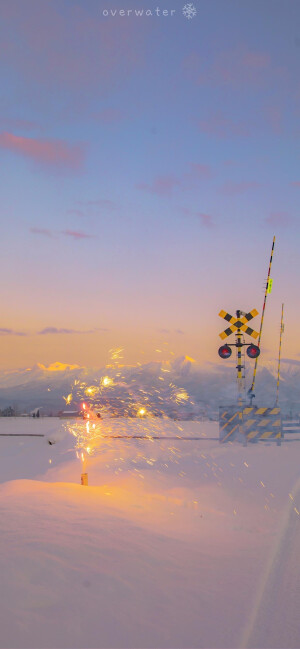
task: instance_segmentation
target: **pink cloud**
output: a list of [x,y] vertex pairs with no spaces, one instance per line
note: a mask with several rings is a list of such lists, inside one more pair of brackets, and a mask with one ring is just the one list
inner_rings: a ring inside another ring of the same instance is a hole
[[256,70],[269,68],[271,63],[271,59],[269,54],[265,52],[250,51],[246,51],[242,57],[240,63],[243,66]]
[[213,220],[211,215],[199,212],[197,212],[196,215],[200,220],[202,224],[203,225],[208,228],[209,228],[213,227]]
[[101,7],[96,3],[94,8],[78,2],[67,3],[63,10],[54,0],[43,0],[42,4],[34,0],[27,0],[21,3],[17,0],[1,0],[1,19],[4,33],[8,35],[5,41],[5,47],[0,50],[0,61],[4,59],[27,81],[38,81],[46,88],[57,87],[61,89],[79,91],[78,97],[81,103],[86,99],[81,93],[82,88],[103,90],[103,81],[111,83],[114,75],[125,80],[130,71],[141,65],[145,48],[145,38],[151,27],[142,20],[137,31],[135,21],[129,20],[111,20],[103,18]]
[[231,196],[235,195],[242,194],[250,190],[256,189],[260,187],[260,184],[256,182],[252,181],[248,182],[247,181],[244,181],[235,183],[233,182],[224,184],[220,189],[221,193]]
[[189,167],[191,167],[189,171],[183,175],[181,180],[178,179],[178,184],[180,184],[183,190],[188,190],[198,185],[200,181],[208,180],[212,176],[212,172],[211,167],[205,164],[201,163],[190,163]]
[[241,122],[236,122],[224,116],[220,110],[210,116],[205,120],[198,120],[198,126],[201,132],[214,136],[221,139],[230,137],[234,136],[241,137],[248,137],[250,134],[250,130],[249,125]]
[[211,169],[208,165],[199,163],[191,163],[190,168],[191,166],[191,175],[198,178],[207,178],[211,177],[212,173]]
[[181,208],[180,212],[185,216],[190,217],[197,217],[200,221],[202,225],[208,228],[210,228],[214,226],[213,219],[213,217],[207,213],[197,212],[188,208]]
[[201,180],[206,179],[211,177],[212,173],[210,166],[202,163],[190,163],[188,173],[183,174],[181,178],[174,176],[176,175],[157,176],[151,184],[145,183],[139,183],[136,187],[141,190],[147,191],[147,192],[163,196],[170,195],[175,187],[180,187],[183,189],[190,189]]
[[196,51],[192,52],[182,60],[180,67],[181,76],[194,84],[219,88],[229,89],[233,92],[244,92],[247,96],[258,90],[266,90],[277,93],[279,87],[281,93],[290,93],[289,83],[292,75],[291,70],[287,67],[278,65],[273,61],[269,52],[265,50],[255,49],[241,42],[229,49],[220,51],[215,47],[215,53],[207,55],[201,55]]
[[48,237],[49,238],[54,238],[54,236],[52,232],[48,229],[41,228],[35,227],[31,227],[30,230],[31,233]]
[[276,212],[272,212],[265,220],[269,225],[276,226],[289,226],[292,220],[290,215],[287,212],[283,211],[280,211]]
[[[207,64],[199,60],[196,78],[197,83],[203,84],[230,85],[235,86],[246,85],[259,85],[265,81],[265,79],[270,80],[271,57],[268,52],[258,51],[249,49],[243,44],[233,49],[217,53],[211,64]],[[195,60],[192,60],[193,68],[197,71]],[[187,69],[184,64],[183,69]]]
[[12,134],[8,132],[4,132],[0,134],[0,149],[7,150],[21,155],[41,164],[51,165],[51,166],[73,170],[81,169],[84,155],[82,147],[72,145],[60,140],[48,140],[29,138]]
[[300,187],[300,181],[295,181],[290,183],[292,187],[293,186],[296,187]]
[[156,177],[151,185],[146,183],[141,183],[135,186],[139,189],[153,194],[161,196],[170,196],[174,188],[180,184],[180,181],[174,176],[160,176]]
[[192,210],[188,208],[183,207],[183,208],[180,209],[180,211],[183,215],[188,217],[189,216],[194,216],[195,212]]
[[89,238],[93,238],[93,235],[88,234],[83,232],[70,230],[65,230],[61,232],[64,235],[72,238],[76,240],[84,239]]

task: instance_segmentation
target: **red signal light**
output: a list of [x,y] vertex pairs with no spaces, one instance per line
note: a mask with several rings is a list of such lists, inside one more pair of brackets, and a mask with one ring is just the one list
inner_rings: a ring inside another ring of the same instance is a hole
[[231,346],[230,348],[228,344],[221,346],[218,351],[219,356],[223,359],[226,359],[230,357],[232,353]]
[[254,359],[258,357],[260,353],[260,349],[257,345],[251,344],[250,345],[247,349],[247,353],[248,357]]

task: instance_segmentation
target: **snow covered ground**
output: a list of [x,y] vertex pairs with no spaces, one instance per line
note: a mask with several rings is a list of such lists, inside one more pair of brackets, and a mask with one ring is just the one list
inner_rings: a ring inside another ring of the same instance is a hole
[[[219,445],[216,422],[175,422],[153,418],[137,420],[113,419],[95,423],[88,436],[85,422],[74,420],[8,418],[0,420],[0,565],[2,593],[0,613],[0,646],[4,649],[130,648],[135,649],[247,647],[299,648],[300,560],[300,435],[288,435],[280,448],[270,441],[242,447],[238,444]],[[85,451],[83,461],[76,456],[75,447],[78,438],[89,452]],[[164,439],[117,439],[129,435],[155,435]],[[89,487],[80,486],[81,471],[88,472]],[[2,434],[31,433],[45,437],[9,437]]]

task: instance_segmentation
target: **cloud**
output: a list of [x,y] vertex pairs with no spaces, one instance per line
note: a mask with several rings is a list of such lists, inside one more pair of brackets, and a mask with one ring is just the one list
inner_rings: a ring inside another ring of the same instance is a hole
[[191,163],[190,165],[191,169],[190,174],[192,177],[199,178],[210,178],[212,174],[212,172],[211,167],[205,164],[197,163]]
[[42,90],[39,94],[49,97],[54,89],[58,89],[61,97],[69,91],[79,107],[98,89],[103,92],[104,82],[111,84],[117,78],[125,82],[131,70],[140,67],[144,58],[146,34],[151,30],[143,22],[137,30],[135,21],[125,20],[104,20],[99,3],[82,3],[76,2],[66,3],[63,12],[59,4],[50,0],[45,0],[41,3],[34,0],[27,0],[21,3],[17,0],[1,0],[1,24],[5,46],[0,49],[0,62],[5,61],[13,72],[12,77],[19,76],[27,85],[31,82],[37,82]]
[[15,153],[30,159],[40,164],[43,164],[62,169],[66,169],[75,171],[82,168],[84,156],[83,147],[76,145],[70,145],[66,142],[61,140],[51,140],[31,138],[20,136],[7,132],[0,133],[0,149]]
[[293,186],[296,187],[300,187],[300,181],[295,181],[290,183],[292,187]]
[[194,187],[198,187],[199,182],[203,182],[209,180],[212,175],[212,170],[210,166],[206,164],[193,162],[189,164],[189,169],[178,181],[178,185],[180,185],[183,190],[191,189]]
[[213,227],[213,220],[211,215],[199,212],[196,212],[195,214],[200,220],[202,224],[203,225],[208,228],[209,228]]
[[261,51],[250,49],[244,44],[238,46],[233,49],[222,51],[215,54],[214,57],[207,62],[195,52],[188,55],[182,62],[181,69],[184,75],[198,84],[204,85],[240,87],[241,86],[256,86],[277,77],[277,73],[283,71],[280,69],[272,69],[270,54],[265,51]]
[[250,134],[250,127],[246,123],[240,122],[236,122],[229,118],[225,117],[221,110],[209,116],[207,119],[198,120],[198,127],[200,131],[208,135],[211,135],[221,139],[232,137],[248,137]]
[[266,52],[246,51],[243,55],[240,63],[241,67],[246,68],[253,70],[258,70],[267,69],[270,67],[271,61],[270,55]]
[[283,358],[281,360],[282,363],[287,363],[293,365],[300,365],[300,360],[295,359]]
[[229,183],[225,183],[220,189],[221,193],[226,195],[231,196],[242,194],[250,190],[256,189],[260,187],[259,183],[252,181],[243,181],[235,183],[233,182]]
[[[91,238],[94,238],[94,235],[91,235],[87,233],[80,231],[69,230],[65,230],[60,233],[61,234],[70,237],[76,240]],[[51,230],[43,228],[35,227],[31,227],[30,230],[31,233],[37,235],[43,236],[49,238],[57,238],[57,234],[56,236]]]
[[211,177],[212,173],[211,167],[202,163],[193,163],[195,162],[189,164],[189,169],[181,178],[172,174],[163,176],[157,176],[151,184],[143,183],[136,184],[136,188],[154,194],[161,196],[170,196],[176,187],[180,187],[183,189],[190,189],[201,180],[207,179]]
[[154,194],[161,196],[170,196],[172,193],[174,188],[178,186],[181,182],[174,176],[171,175],[167,176],[157,176],[154,180],[152,184],[142,183],[136,185],[137,189],[138,189]]
[[185,216],[190,217],[195,217],[202,222],[200,223],[206,227],[210,228],[214,226],[213,219],[212,215],[207,214],[199,211],[195,211],[188,208],[181,208],[180,212]]
[[60,233],[64,235],[65,236],[70,237],[76,240],[86,239],[89,238],[93,238],[93,235],[91,235],[87,233],[79,231],[67,230],[65,230]]
[[52,232],[48,229],[41,228],[35,227],[31,227],[30,230],[31,233],[43,236],[50,238],[54,238],[54,236]]
[[19,332],[12,329],[6,328],[0,328],[0,336],[5,336],[9,335],[16,336],[26,336],[27,334],[23,332]]
[[273,212],[265,219],[266,223],[272,226],[289,226],[292,220],[290,215],[287,212],[283,211],[279,211],[277,212]]
[[38,332],[37,331],[38,335],[46,335],[61,334],[65,335],[65,334],[69,335],[76,334],[89,334],[94,333],[95,330],[78,330],[63,328],[58,328],[54,327],[50,326],[52,327],[47,327],[42,330]]

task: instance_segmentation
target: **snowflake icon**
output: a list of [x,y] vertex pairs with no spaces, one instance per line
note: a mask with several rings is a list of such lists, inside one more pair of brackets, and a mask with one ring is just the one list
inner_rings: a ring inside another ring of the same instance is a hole
[[183,14],[187,19],[191,19],[195,17],[197,13],[196,7],[192,4],[194,3],[187,3],[183,8]]

